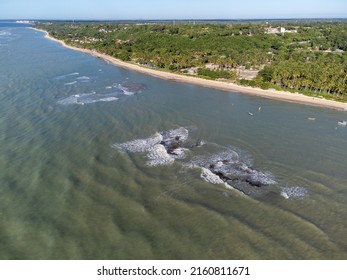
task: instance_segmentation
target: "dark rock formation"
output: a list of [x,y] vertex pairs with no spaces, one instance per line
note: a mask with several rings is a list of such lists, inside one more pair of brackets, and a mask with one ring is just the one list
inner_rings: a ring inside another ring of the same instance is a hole
[[257,187],[261,187],[269,185],[275,182],[265,174],[249,166],[242,162],[236,161],[231,161],[228,159],[222,159],[216,162],[209,164],[207,168],[225,182],[244,182],[252,186]]

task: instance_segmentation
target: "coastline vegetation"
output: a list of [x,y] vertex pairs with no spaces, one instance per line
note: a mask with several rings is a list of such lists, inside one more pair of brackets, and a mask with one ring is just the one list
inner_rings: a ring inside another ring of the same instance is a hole
[[65,41],[68,45],[92,50],[112,56],[121,60],[160,70],[201,77],[215,80],[220,79],[244,85],[266,89],[272,88],[332,99],[340,101],[347,101],[347,21],[292,21],[288,22],[235,23],[179,22],[124,23],[88,22],[45,22],[37,23],[36,27],[46,31],[54,38]]

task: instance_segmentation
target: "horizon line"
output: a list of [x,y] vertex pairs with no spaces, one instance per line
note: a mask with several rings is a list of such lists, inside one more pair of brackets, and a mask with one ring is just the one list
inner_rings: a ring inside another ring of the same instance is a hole
[[20,20],[33,21],[245,21],[249,20],[252,21],[263,20],[261,21],[268,20],[347,20],[347,15],[344,17],[283,17],[273,18],[269,17],[259,18],[191,18],[179,19],[175,18],[159,19],[140,19],[142,18],[134,19],[100,19],[94,18],[86,19],[62,19],[58,18],[54,19],[34,18],[20,18],[4,19],[0,19],[0,21],[16,21]]

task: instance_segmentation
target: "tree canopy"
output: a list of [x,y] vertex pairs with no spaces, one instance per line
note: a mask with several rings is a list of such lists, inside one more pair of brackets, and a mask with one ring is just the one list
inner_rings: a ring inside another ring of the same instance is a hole
[[[149,67],[183,73],[191,73],[188,69],[194,69],[194,74],[213,79],[227,79],[244,84],[266,88],[271,87],[293,91],[300,91],[307,94],[322,95],[342,100],[347,98],[347,22],[343,21],[330,22],[326,21],[298,21],[300,22],[224,23],[208,23],[202,22],[195,24],[187,22],[157,23],[102,23],[43,22],[36,24],[38,28],[48,31],[50,35],[58,39],[64,40],[67,44],[83,48],[94,49],[122,60],[140,64]],[[240,74],[245,69],[260,71],[254,80],[244,80]]]

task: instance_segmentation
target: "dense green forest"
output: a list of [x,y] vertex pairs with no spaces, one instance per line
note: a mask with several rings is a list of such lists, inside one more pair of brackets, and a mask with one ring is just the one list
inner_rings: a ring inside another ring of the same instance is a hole
[[[58,39],[64,40],[67,44],[83,48],[94,49],[122,60],[140,64],[148,67],[200,76],[212,79],[227,79],[244,85],[297,91],[312,95],[319,95],[340,100],[347,100],[347,21],[341,21],[292,21],[288,22],[236,23],[174,22],[161,23],[157,22],[147,23],[102,23],[40,22],[35,27],[48,31],[50,35]],[[249,71],[254,75],[246,76]]]

